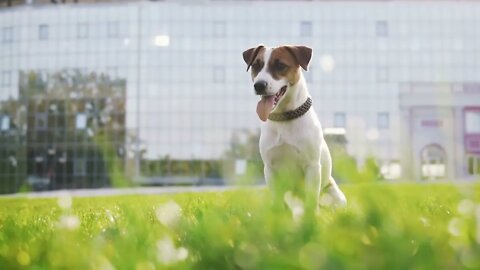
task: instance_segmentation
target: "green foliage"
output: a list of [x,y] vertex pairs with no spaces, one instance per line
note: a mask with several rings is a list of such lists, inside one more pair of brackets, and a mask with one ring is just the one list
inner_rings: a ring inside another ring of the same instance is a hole
[[19,89],[20,99],[60,100],[71,100],[72,97],[79,98],[96,99],[118,97],[125,97],[126,92],[125,79],[113,79],[105,74],[98,74],[94,72],[87,73],[83,72],[78,69],[64,69],[50,73],[43,73],[35,71],[20,71],[19,82]]
[[90,198],[72,198],[64,194],[57,199],[1,199],[0,218],[0,269],[123,269],[479,269],[480,262],[480,186],[397,184],[364,184],[343,187],[349,200],[348,209],[341,210],[322,209],[312,222],[293,218],[289,208],[272,210],[266,189],[248,189],[219,193],[190,193],[156,196],[125,196]]
[[[234,179],[233,183],[240,184],[252,184],[264,182],[263,162],[259,152],[259,146],[260,132],[252,132],[248,130],[240,130],[233,134],[230,143],[230,149],[223,154],[227,164],[227,174],[223,176],[229,179]],[[345,135],[331,134],[323,134],[331,153],[333,166],[333,177],[340,182],[349,183],[361,183],[374,182],[382,179],[379,166],[375,158],[371,156],[366,159],[364,165],[359,168],[354,157],[350,156],[347,151],[347,140]],[[233,175],[236,160],[246,160],[246,171],[241,175]]]
[[360,168],[357,167],[356,160],[343,151],[336,151],[332,153],[333,169],[333,177],[340,182],[355,183],[362,183],[373,182],[381,179],[380,169],[374,157],[370,157],[367,158],[364,165]]
[[367,157],[364,164],[359,168],[354,157],[350,156],[347,151],[347,145],[348,143],[345,135],[339,134],[325,134],[324,136],[331,153],[332,158],[333,176],[338,182],[355,183],[363,183],[374,182],[382,179],[379,166],[374,156]]
[[[258,130],[253,132],[250,130],[238,130],[233,133],[230,142],[230,149],[224,153],[224,172],[223,177],[230,180],[229,181],[238,185],[249,185],[261,183],[264,183],[263,162],[260,155],[259,149],[260,131]],[[245,171],[237,175],[235,168],[237,166],[236,162],[240,160],[245,161]]]
[[110,183],[113,187],[123,187],[134,186],[125,176],[124,171],[124,162],[123,158],[118,158],[116,151],[112,142],[107,137],[104,132],[100,132],[94,136],[93,140],[96,144],[102,154],[103,158],[107,160],[106,164],[108,173],[109,173]]

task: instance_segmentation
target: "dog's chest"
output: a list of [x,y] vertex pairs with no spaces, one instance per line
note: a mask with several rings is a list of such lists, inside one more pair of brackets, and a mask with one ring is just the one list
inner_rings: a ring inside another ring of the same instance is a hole
[[309,163],[313,160],[318,160],[321,140],[321,132],[318,126],[314,125],[308,125],[306,129],[304,125],[272,125],[263,128],[260,140],[260,151],[264,162],[271,163],[268,165],[274,165],[279,163],[296,164],[303,166]]
[[265,157],[264,160],[273,168],[278,167],[284,170],[301,169],[304,165],[307,159],[305,154],[297,147],[289,144],[283,143],[284,144],[276,145],[264,152]]

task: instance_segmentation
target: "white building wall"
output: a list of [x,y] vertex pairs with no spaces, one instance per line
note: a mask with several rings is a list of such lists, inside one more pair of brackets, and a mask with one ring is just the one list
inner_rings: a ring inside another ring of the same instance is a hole
[[[18,96],[18,71],[31,69],[53,71],[64,68],[80,68],[86,71],[105,72],[127,79],[127,126],[133,132],[138,131],[148,148],[147,157],[156,158],[168,155],[177,158],[218,158],[228,148],[232,132],[239,129],[257,130],[260,124],[255,114],[256,101],[241,54],[245,49],[261,43],[269,45],[300,44],[311,46],[315,51],[308,76],[315,107],[325,128],[334,126],[334,113],[345,113],[350,152],[361,161],[366,155],[374,155],[383,160],[394,160],[399,158],[400,145],[398,91],[400,82],[460,82],[477,81],[480,73],[480,4],[473,2],[439,1],[432,2],[400,1],[372,2],[333,1],[307,2],[265,1],[253,2],[207,1],[183,3],[179,1],[163,2],[47,5],[36,7],[9,8],[0,10],[0,71],[11,83],[0,82],[0,99]],[[389,127],[384,129],[378,127],[378,114],[387,112],[389,116]],[[49,26],[49,40],[39,40],[39,27],[42,23]],[[155,46],[155,36],[169,36],[169,45],[164,47]],[[118,27],[117,35],[109,36],[109,28],[112,23]],[[4,32],[12,31],[11,41],[2,40]]]

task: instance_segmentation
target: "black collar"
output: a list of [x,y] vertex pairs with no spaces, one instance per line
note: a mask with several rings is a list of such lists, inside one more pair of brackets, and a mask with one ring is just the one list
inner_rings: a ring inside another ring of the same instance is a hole
[[300,117],[303,115],[311,108],[312,104],[312,100],[309,96],[306,101],[299,107],[293,110],[280,113],[271,113],[268,117],[269,120],[276,121],[287,121],[295,119]]

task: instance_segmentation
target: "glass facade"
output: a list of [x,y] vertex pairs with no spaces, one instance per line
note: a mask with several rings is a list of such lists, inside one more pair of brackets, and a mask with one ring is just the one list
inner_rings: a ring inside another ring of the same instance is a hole
[[[225,170],[235,172],[235,167],[227,169],[217,161],[232,158],[234,141],[240,137],[255,137],[261,124],[254,113],[257,100],[241,52],[260,43],[272,46],[284,44],[301,44],[313,47],[313,58],[306,76],[316,110],[324,128],[342,126],[346,129],[348,151],[360,161],[369,153],[383,161],[398,160],[400,147],[398,91],[402,82],[461,82],[478,81],[480,72],[480,5],[475,2],[440,1],[436,2],[406,1],[353,2],[331,1],[203,1],[199,3],[176,1],[157,2],[82,3],[61,5],[23,6],[0,9],[0,115],[6,115],[1,126],[2,162],[1,179],[28,179],[37,171],[48,172],[48,155],[40,157],[29,149],[29,136],[43,130],[51,131],[51,120],[50,107],[74,106],[83,107],[83,111],[64,111],[73,131],[89,133],[88,95],[56,99],[44,96],[43,111],[38,111],[37,98],[22,96],[21,89],[25,74],[36,74],[35,88],[54,89],[52,78],[63,72],[78,72],[79,76],[106,76],[113,82],[124,81],[124,110],[111,112],[126,118],[120,125],[126,134],[114,138],[124,156],[116,155],[138,181],[161,181],[160,175],[184,175],[186,170],[207,177],[225,177]],[[56,150],[56,160],[79,160],[71,169],[73,176],[87,177],[90,164],[98,164],[97,154],[62,154]],[[72,151],[89,153],[89,142],[79,139]],[[366,143],[368,133],[377,128],[381,130],[372,142]],[[107,101],[98,96],[90,101],[108,107]],[[6,149],[12,146],[11,141],[20,141],[15,151]],[[22,158],[26,165],[23,173],[19,168]],[[233,160],[248,159],[241,155],[233,155]],[[4,121],[8,121],[9,131],[3,129]],[[101,169],[93,168],[94,174],[102,174]],[[21,118],[23,112],[31,122]]]

